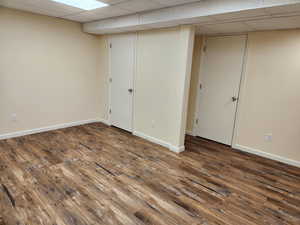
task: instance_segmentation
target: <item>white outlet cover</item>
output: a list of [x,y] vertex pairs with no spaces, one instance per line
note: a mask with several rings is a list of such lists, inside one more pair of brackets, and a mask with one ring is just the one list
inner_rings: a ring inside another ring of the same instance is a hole
[[264,141],[271,142],[272,140],[272,134],[266,134],[264,138],[266,140]]
[[17,118],[17,114],[15,113],[14,112],[11,116],[12,121],[16,121]]

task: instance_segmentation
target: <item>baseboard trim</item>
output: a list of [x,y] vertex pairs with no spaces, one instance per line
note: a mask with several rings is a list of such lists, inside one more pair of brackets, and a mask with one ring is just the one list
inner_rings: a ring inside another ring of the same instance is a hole
[[99,122],[105,123],[105,120],[99,119],[91,119],[87,120],[73,122],[60,124],[45,127],[32,129],[30,130],[19,131],[11,133],[4,134],[0,135],[0,140],[14,138],[32,134],[40,133],[54,130],[66,128],[76,126],[88,124],[92,123]]
[[173,152],[178,153],[184,152],[185,150],[185,146],[177,146],[169,145],[169,149]]
[[280,156],[269,153],[263,152],[263,151],[252,148],[245,146],[237,144],[236,144],[232,147],[241,151],[242,151],[253,154],[266,158],[281,162],[286,164],[298,167],[300,167],[300,162],[298,161],[293,160]]
[[96,123],[97,122],[100,122],[105,124],[106,125],[111,126],[111,124],[108,120],[104,119],[97,119]]
[[172,145],[169,143],[153,137],[137,131],[133,131],[133,135],[140,137],[149,141],[157,144],[167,148],[173,152],[178,153],[184,152],[185,148],[184,146],[176,146]]
[[188,131],[187,129],[186,134],[192,136],[196,136],[193,131]]
[[[9,133],[0,135],[0,140],[8,139],[13,138],[39,133],[55,130],[71,127],[88,124],[92,123],[99,122],[103,123],[109,126],[111,125],[109,121],[105,119],[91,119],[87,120],[73,122],[60,124],[45,127],[32,129],[30,130],[26,130]],[[134,131],[133,134],[134,135],[142,138],[167,148],[173,152],[177,153],[181,153],[185,150],[185,146],[177,146],[171,145],[171,144],[156,138],[143,134],[144,133]]]

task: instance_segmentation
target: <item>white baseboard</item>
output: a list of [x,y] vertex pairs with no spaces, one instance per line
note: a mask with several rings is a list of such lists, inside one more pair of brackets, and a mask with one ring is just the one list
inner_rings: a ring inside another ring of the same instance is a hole
[[[88,124],[97,122],[101,122],[109,126],[111,125],[109,121],[104,119],[89,119],[91,120],[86,120],[67,123],[54,125],[40,128],[37,128],[29,130],[19,131],[0,135],[0,140],[19,137],[22,136],[39,133],[55,130],[60,129],[76,126]],[[176,153],[184,152],[185,148],[186,147],[182,146],[174,146],[168,143],[153,137],[144,134],[139,132],[133,132],[133,135],[138,136],[147,140],[165,147]]]
[[274,160],[290,165],[298,167],[300,167],[300,162],[298,161],[293,160],[280,156],[269,153],[259,150],[245,146],[237,144],[233,145],[233,148],[246,152],[260,156],[266,158]]
[[105,120],[99,119],[91,119],[87,120],[79,121],[67,123],[54,125],[46,127],[32,129],[30,130],[19,131],[11,133],[4,134],[0,135],[0,140],[18,137],[27,135],[39,133],[49,131],[54,130],[71,127],[76,126],[93,123],[98,122],[102,122],[103,124]]
[[95,122],[100,122],[105,124],[106,125],[111,126],[111,124],[108,120],[104,119],[99,119]]
[[186,133],[188,135],[192,136],[196,136],[193,131],[191,131],[187,130]]
[[184,152],[185,150],[185,146],[179,146],[169,145],[169,149],[173,152],[178,153]]
[[184,146],[176,146],[172,145],[169,143],[153,137],[147,135],[137,131],[133,131],[133,135],[140,137],[149,141],[157,144],[167,148],[173,152],[178,153],[184,152],[185,148]]

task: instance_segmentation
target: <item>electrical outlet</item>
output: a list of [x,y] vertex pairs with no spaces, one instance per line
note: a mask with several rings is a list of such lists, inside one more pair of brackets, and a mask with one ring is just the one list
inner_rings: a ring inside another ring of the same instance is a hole
[[272,134],[265,134],[264,138],[266,142],[272,142]]
[[18,114],[15,113],[11,114],[11,120],[12,122],[16,122],[17,120],[17,115]]

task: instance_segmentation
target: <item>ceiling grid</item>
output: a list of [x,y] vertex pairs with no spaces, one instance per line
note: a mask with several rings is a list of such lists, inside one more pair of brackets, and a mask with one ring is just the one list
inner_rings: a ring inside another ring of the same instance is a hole
[[0,0],[0,6],[17,9],[50,16],[76,21],[82,23],[86,32],[99,34],[112,33],[175,26],[183,24],[196,24],[198,34],[212,34],[242,32],[261,30],[281,29],[300,28],[300,0],[197,0],[102,0],[102,2],[109,4],[109,6],[88,11],[79,9],[49,0]]

